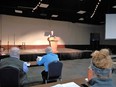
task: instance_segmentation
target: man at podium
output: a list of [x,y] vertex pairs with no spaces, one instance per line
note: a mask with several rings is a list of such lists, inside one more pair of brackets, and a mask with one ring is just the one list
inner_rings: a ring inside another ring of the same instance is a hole
[[51,31],[49,36],[48,37],[49,44],[51,47],[53,51],[53,53],[57,53],[58,52],[57,48],[58,36],[57,38],[54,34],[54,31]]
[[50,31],[50,33],[48,37],[55,37],[54,32],[55,31]]

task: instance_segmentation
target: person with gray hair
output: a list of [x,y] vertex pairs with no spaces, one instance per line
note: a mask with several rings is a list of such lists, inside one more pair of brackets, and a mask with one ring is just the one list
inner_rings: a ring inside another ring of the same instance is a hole
[[11,47],[11,49],[9,51],[9,57],[2,59],[1,58],[0,64],[0,68],[8,66],[12,66],[18,68],[20,71],[20,84],[22,85],[28,82],[26,73],[28,72],[28,68],[27,63],[21,60],[20,59],[20,49],[17,47]]
[[45,71],[44,69],[41,73],[43,81],[44,84],[45,82],[45,78],[47,78],[48,72],[48,64],[54,61],[59,61],[58,55],[53,53],[52,50],[52,48],[50,47],[48,47],[45,49],[46,55],[42,56],[42,59],[40,61],[37,57],[37,64],[40,65],[44,65]]
[[10,57],[16,58],[20,59],[20,49],[16,47],[12,47],[9,52]]

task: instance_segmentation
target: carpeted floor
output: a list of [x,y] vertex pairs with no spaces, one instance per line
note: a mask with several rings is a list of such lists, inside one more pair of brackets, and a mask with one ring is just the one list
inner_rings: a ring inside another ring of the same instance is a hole
[[[90,63],[90,59],[89,58],[87,59],[81,59],[67,60],[62,61],[63,63],[62,79],[62,80],[75,79],[81,77],[86,77],[87,75],[87,70]],[[30,85],[42,84],[41,71],[45,68],[42,66],[37,66],[33,67],[29,67],[29,71],[27,75],[29,80]],[[113,74],[113,80],[116,85],[116,74]]]

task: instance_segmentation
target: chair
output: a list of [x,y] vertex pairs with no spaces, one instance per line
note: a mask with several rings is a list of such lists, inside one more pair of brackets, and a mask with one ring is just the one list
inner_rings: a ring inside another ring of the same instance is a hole
[[16,68],[11,66],[5,66],[7,67],[0,68],[0,87],[20,87],[19,82],[19,76],[20,72],[19,69]]
[[45,78],[45,83],[47,83],[47,82],[56,80],[57,82],[57,79],[62,80],[61,74],[62,76],[62,71],[63,63],[59,61],[54,61],[48,64],[48,75],[46,79]]

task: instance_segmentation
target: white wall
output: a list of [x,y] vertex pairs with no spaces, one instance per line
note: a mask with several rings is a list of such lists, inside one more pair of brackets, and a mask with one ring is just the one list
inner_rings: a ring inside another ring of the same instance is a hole
[[[50,32],[52,29],[55,33],[55,35],[61,38],[58,43],[60,45],[65,45],[63,44],[70,45],[83,45],[90,44],[90,33],[100,33],[101,39],[101,44],[107,43],[104,40],[104,25],[92,25],[77,23],[65,22],[61,21],[45,20],[33,18],[20,17],[16,16],[1,15],[0,18],[1,20],[0,25],[2,28],[2,43],[3,45],[7,45],[9,40],[9,44],[11,45],[15,44],[16,45],[21,45],[23,41],[27,45],[47,45],[49,44],[47,40],[47,36],[44,36],[45,31],[46,32]],[[110,43],[109,41],[108,43]]]

